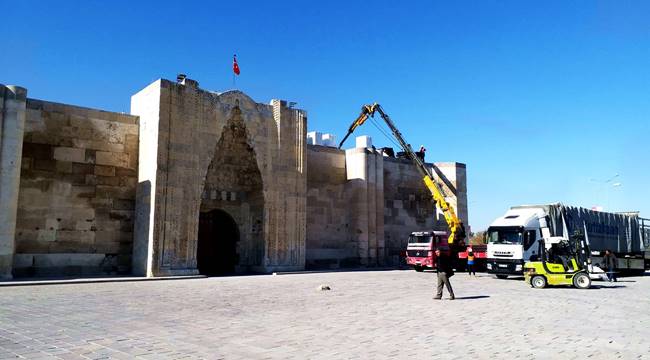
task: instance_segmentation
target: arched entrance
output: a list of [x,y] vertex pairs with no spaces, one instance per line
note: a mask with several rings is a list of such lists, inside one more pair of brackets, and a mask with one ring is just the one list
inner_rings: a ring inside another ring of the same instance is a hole
[[[234,108],[215,147],[214,157],[208,167],[203,188],[199,213],[199,232],[197,248],[197,264],[200,273],[207,275],[209,271],[245,273],[253,271],[263,264],[265,247],[264,238],[264,205],[263,184],[254,149],[249,142],[249,136],[239,108]],[[211,269],[209,264],[218,255],[219,269]],[[233,246],[226,249],[214,250],[213,256],[209,255],[213,246]],[[222,243],[224,237],[236,238],[235,242]],[[223,216],[212,214],[215,210],[229,219],[218,220]],[[209,239],[220,241],[212,244]],[[234,230],[225,230],[224,227]]]
[[229,214],[222,210],[218,209],[207,212],[201,212],[199,218],[198,242],[197,253],[197,266],[200,274],[207,275],[221,275],[235,272],[235,267],[238,263],[237,244],[239,240],[239,230],[236,222]]

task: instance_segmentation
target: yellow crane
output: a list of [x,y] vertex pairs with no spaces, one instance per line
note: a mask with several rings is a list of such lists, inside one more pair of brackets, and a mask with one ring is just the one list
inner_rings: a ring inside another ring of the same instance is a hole
[[370,117],[374,117],[375,113],[378,113],[390,129],[393,135],[403,150],[414,163],[423,177],[423,181],[431,193],[434,200],[437,205],[442,211],[450,231],[448,239],[448,243],[453,245],[458,240],[464,240],[466,235],[464,225],[445,198],[445,194],[441,187],[435,182],[429,170],[421,159],[415,154],[410,145],[406,142],[393,122],[378,103],[370,105],[364,105],[358,118],[353,122],[344,138],[339,144],[339,148],[341,148],[346,139],[353,133],[355,129],[361,125]]

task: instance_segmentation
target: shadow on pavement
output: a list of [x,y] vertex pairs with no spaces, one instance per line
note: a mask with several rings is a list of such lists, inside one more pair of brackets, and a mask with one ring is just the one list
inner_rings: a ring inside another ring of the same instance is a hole
[[455,297],[455,300],[470,300],[477,299],[488,298],[491,296],[485,295],[477,295],[475,296],[467,296]]
[[511,281],[515,280],[520,281],[524,280],[524,277],[522,276],[510,276],[507,278],[503,279],[499,279],[493,276],[489,275],[486,277],[490,277],[497,280],[504,281]]
[[622,285],[616,285],[608,286],[598,285],[594,285],[592,284],[590,288],[591,289],[602,289],[619,288],[625,288],[628,286]]

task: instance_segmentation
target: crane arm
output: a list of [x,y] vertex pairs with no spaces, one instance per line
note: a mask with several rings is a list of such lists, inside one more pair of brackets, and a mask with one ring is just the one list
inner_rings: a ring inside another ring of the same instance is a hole
[[374,116],[374,105],[370,106],[371,105],[364,105],[359,116],[357,118],[350,126],[347,133],[340,143],[338,148],[340,149],[349,136],[353,133],[356,128],[361,125],[367,120],[369,116]]
[[452,206],[447,202],[443,191],[434,180],[429,170],[424,163],[415,153],[410,146],[404,139],[402,135],[388,115],[386,114],[377,102],[372,105],[364,105],[360,114],[357,119],[353,122],[339,146],[341,148],[346,139],[351,135],[356,128],[364,123],[369,117],[373,117],[376,112],[379,114],[390,129],[394,137],[398,142],[400,146],[416,166],[416,167],[423,177],[423,181],[429,190],[438,207],[442,210],[446,222],[450,230],[450,235],[448,239],[448,244],[454,244],[455,240],[462,240],[466,237],[464,226],[462,222],[456,214]]

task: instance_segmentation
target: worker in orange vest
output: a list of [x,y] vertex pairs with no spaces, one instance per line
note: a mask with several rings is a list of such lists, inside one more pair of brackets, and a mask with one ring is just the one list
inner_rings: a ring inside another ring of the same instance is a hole
[[474,263],[474,259],[475,259],[473,251],[472,252],[471,247],[468,251],[467,256],[467,269],[468,273],[471,277],[471,275],[477,276],[473,267]]

